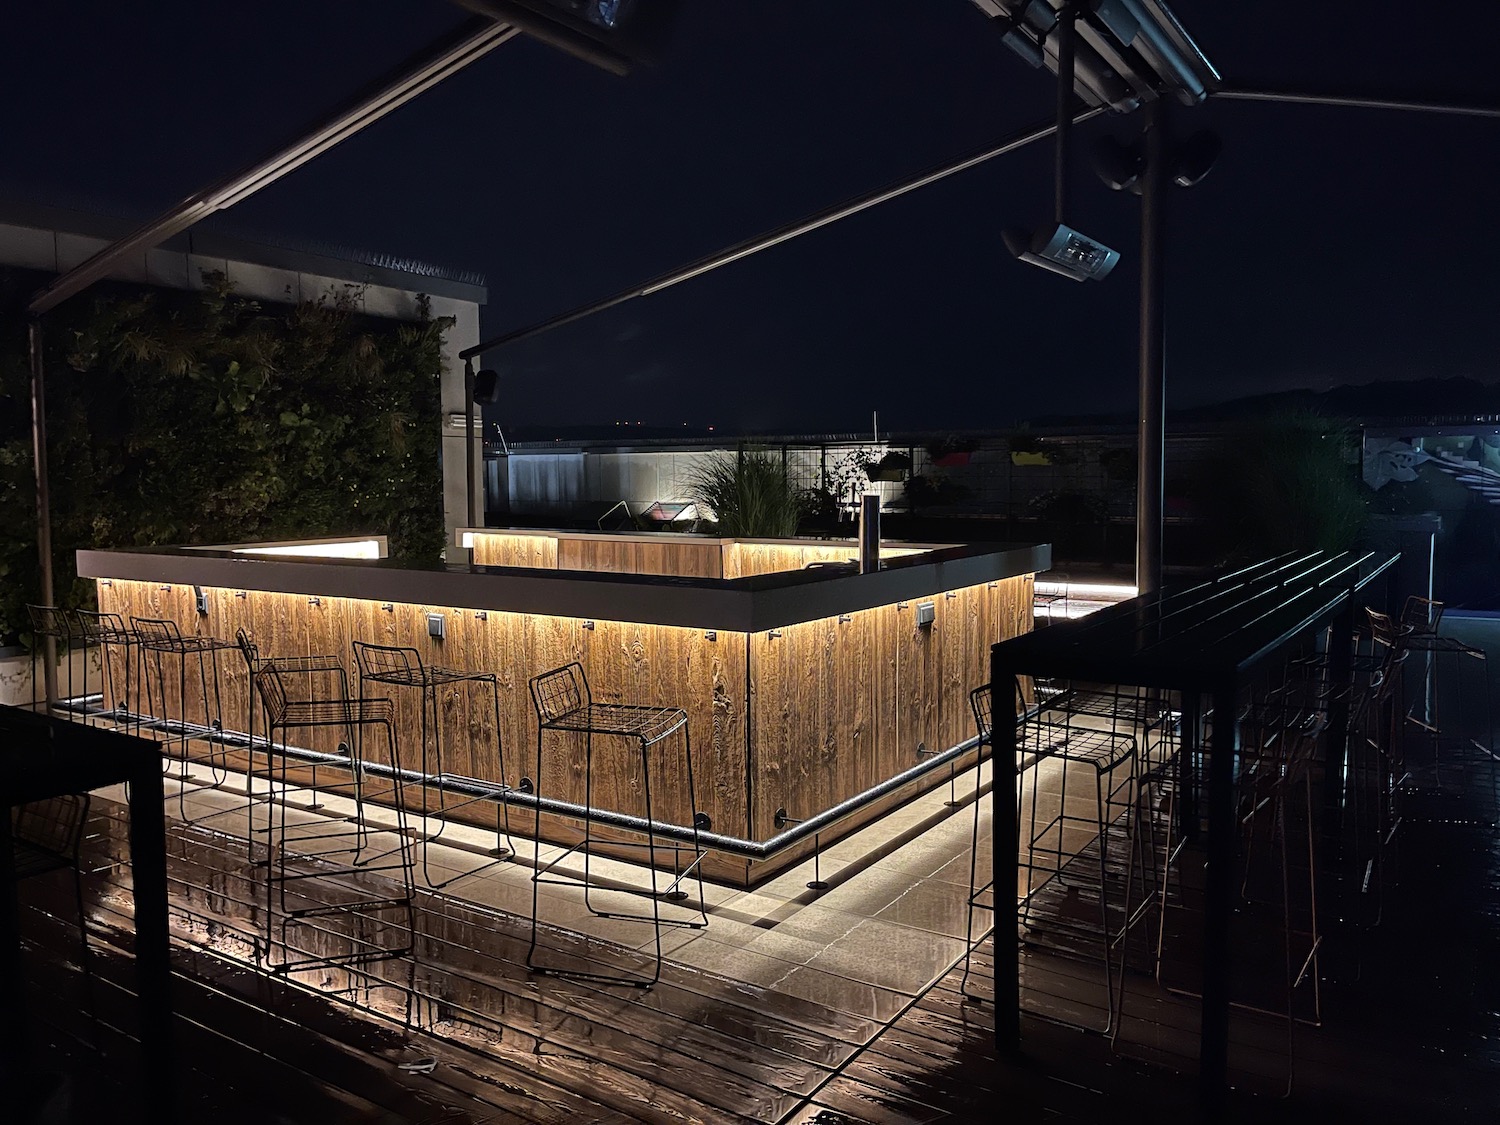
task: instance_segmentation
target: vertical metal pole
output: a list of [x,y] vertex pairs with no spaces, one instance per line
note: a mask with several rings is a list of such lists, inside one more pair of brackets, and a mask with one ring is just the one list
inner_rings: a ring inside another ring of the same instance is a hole
[[[42,605],[51,606],[55,604],[52,559],[52,542],[48,469],[43,326],[40,317],[33,317],[29,323],[29,334],[33,452],[36,487],[37,517],[37,544],[40,568],[40,600]],[[49,712],[57,697],[57,651],[55,637],[49,636],[43,640],[43,663],[46,705]]]
[[995,924],[993,932],[995,1029],[997,1052],[1013,1056],[1020,1053],[1020,948],[1018,929],[1021,919],[1021,904],[1015,893],[1019,855],[1016,790],[1022,759],[1014,710],[1017,704],[1011,671],[998,656],[999,644],[991,647],[992,833],[992,883]]
[[858,534],[858,550],[859,574],[871,573],[880,569],[880,511],[881,499],[878,493],[865,493],[861,499]]
[[1232,679],[1216,688],[1213,694],[1213,735],[1209,753],[1209,814],[1204,922],[1199,1094],[1201,1107],[1210,1121],[1220,1108],[1226,1095],[1230,994],[1230,933],[1237,883],[1234,869],[1238,820],[1235,815],[1234,780],[1237,749],[1237,683]]
[[466,463],[466,519],[470,527],[480,526],[483,521],[475,518],[476,480],[475,451],[473,441],[475,377],[472,359],[466,359],[464,374],[465,400],[465,429],[464,452]]
[[155,1122],[169,1123],[176,1120],[178,1106],[173,1039],[171,969],[163,787],[159,756],[154,744],[132,738],[129,792],[129,843],[135,916],[135,943],[140,1031],[140,1102],[151,1109],[141,1115]]
[[1145,135],[1146,163],[1142,178],[1141,211],[1141,262],[1139,322],[1139,374],[1138,466],[1136,506],[1136,581],[1141,596],[1160,590],[1162,573],[1162,530],[1164,483],[1165,392],[1164,287],[1164,217],[1167,181],[1166,104],[1160,97],[1146,106],[1147,122]]
[[1064,222],[1068,198],[1068,147],[1072,124],[1072,105],[1074,97],[1075,48],[1075,26],[1076,12],[1072,4],[1068,2],[1060,13],[1056,30],[1058,50],[1057,108],[1054,159],[1055,199],[1055,221],[1060,224]]

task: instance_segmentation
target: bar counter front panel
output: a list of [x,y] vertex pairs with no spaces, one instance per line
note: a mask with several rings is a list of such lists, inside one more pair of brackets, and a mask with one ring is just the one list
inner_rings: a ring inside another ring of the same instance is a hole
[[[264,656],[338,654],[355,674],[351,645],[356,640],[415,648],[427,663],[495,672],[500,693],[499,737],[508,784],[535,774],[537,725],[527,683],[532,675],[576,660],[584,666],[595,701],[680,705],[689,715],[698,806],[718,833],[762,842],[778,834],[777,810],[799,819],[829,808],[919,763],[919,747],[936,752],[973,737],[968,692],[987,678],[989,645],[1030,629],[1033,577],[1029,571],[934,593],[752,631],[341,596],[349,564],[308,564],[289,582],[282,562],[235,558],[232,586],[198,582],[206,612],[199,613],[192,571],[223,579],[221,568],[179,566],[177,556],[135,552],[79,552],[80,573],[98,579],[100,609],[123,616],[172,618],[184,632],[232,640],[240,627],[251,633]],[[703,542],[618,544],[570,541],[566,537],[473,534],[476,558],[504,555],[512,564],[487,576],[501,585],[523,555],[537,574],[558,566],[559,557],[604,570],[616,565],[698,567],[716,552],[724,569],[764,575],[849,553],[847,546],[732,544],[707,552]],[[444,686],[439,697],[445,772],[501,781],[492,698],[482,684]],[[644,813],[639,750],[632,741],[595,739],[593,793],[595,805],[634,815]],[[583,738],[549,731],[539,789],[545,797],[578,803],[585,799]],[[651,750],[653,814],[659,819],[685,825],[689,819],[680,751],[671,738]],[[246,730],[250,706],[247,669],[238,651],[220,653],[220,703],[226,729]],[[388,695],[396,703],[398,748],[406,768],[422,769],[419,693],[372,684],[368,694]],[[1046,548],[1029,548],[987,558],[991,573],[1048,563]],[[614,588],[618,617],[673,591],[635,590],[628,582]],[[750,873],[744,860],[725,858],[710,867],[722,879],[756,879],[784,864],[768,862]],[[294,741],[315,750],[336,751],[336,732],[298,732]],[[189,666],[187,716],[205,722],[195,664]],[[548,817],[542,834],[559,841],[576,838],[576,825]],[[166,664],[168,712],[181,714],[174,664]],[[883,573],[816,583],[813,593],[866,583]],[[582,566],[548,574],[556,582],[586,581]],[[458,815],[478,823],[494,823],[482,806],[470,806]],[[529,833],[532,814],[516,809],[512,827]],[[429,637],[429,614],[443,617],[443,639]],[[917,625],[920,601],[932,602],[933,622]],[[123,684],[123,654],[113,652],[116,689]],[[423,580],[478,576],[409,571]],[[946,781],[945,771],[912,788],[916,791]],[[296,593],[256,585],[305,586]],[[166,580],[142,580],[148,570]]]

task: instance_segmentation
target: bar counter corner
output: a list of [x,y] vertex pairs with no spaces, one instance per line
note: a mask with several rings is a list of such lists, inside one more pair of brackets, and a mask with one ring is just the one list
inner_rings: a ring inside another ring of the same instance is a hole
[[[990,645],[1031,630],[1033,575],[1051,566],[1049,545],[881,545],[881,569],[860,575],[850,566],[857,544],[836,540],[736,540],[674,534],[629,535],[471,529],[458,533],[472,563],[414,570],[383,559],[341,557],[338,542],[78,552],[78,573],[97,582],[100,610],[131,617],[171,618],[184,632],[232,639],[244,627],[267,656],[337,654],[350,664],[353,641],[412,647],[429,663],[496,673],[501,695],[499,732],[491,704],[455,686],[439,700],[448,774],[487,783],[552,794],[564,806],[583,802],[583,742],[550,744],[540,787],[521,780],[535,758],[537,723],[528,689],[531,676],[578,660],[598,702],[670,704],[688,711],[698,809],[709,816],[707,876],[750,886],[809,853],[814,842],[784,826],[823,817],[823,845],[942,782],[978,757],[968,692],[987,680]],[[595,807],[640,815],[639,757],[627,749],[595,746]],[[247,668],[231,653],[218,670],[224,728],[244,729],[249,709]],[[673,825],[687,820],[686,778],[653,772],[653,817]],[[397,698],[401,760],[408,769],[421,769],[419,700]],[[576,818],[543,806],[542,837],[569,844],[579,836]],[[193,692],[186,702],[168,699],[192,721],[207,721]]]

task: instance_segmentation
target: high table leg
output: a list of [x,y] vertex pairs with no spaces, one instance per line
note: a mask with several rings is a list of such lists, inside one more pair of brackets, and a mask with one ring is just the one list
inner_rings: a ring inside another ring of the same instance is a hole
[[135,942],[141,1046],[141,1095],[137,1103],[141,1119],[168,1124],[176,1119],[176,1076],[173,1072],[173,1041],[163,779],[153,755],[141,755],[141,765],[133,771],[129,792],[129,834],[135,919]]
[[[1015,718],[1008,710],[994,710],[995,720],[992,727],[994,774],[991,792],[992,820],[992,874],[995,900],[994,969],[996,1043],[998,1051],[1012,1055],[1020,1052],[1020,945],[1018,937],[1022,905],[1014,890],[1020,855],[1015,790],[1022,763]],[[992,655],[991,684],[1011,684],[1012,671]],[[1011,904],[1008,910],[1001,907],[1007,896]]]
[[1200,1102],[1206,1113],[1212,1114],[1222,1106],[1226,1094],[1230,991],[1230,932],[1235,893],[1233,865],[1238,823],[1235,813],[1234,792],[1235,763],[1238,748],[1236,715],[1237,686],[1232,680],[1219,687],[1213,695],[1215,721],[1209,763],[1209,821],[1204,925],[1199,1084]]

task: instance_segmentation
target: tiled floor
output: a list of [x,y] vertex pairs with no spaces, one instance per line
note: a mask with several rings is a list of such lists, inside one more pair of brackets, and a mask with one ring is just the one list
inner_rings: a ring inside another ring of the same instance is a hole
[[[964,954],[975,770],[958,778],[957,791],[967,802],[956,810],[943,807],[950,793],[946,785],[824,850],[818,872],[830,887],[818,893],[805,886],[814,875],[811,859],[750,890],[703,883],[709,923],[705,929],[664,928],[663,953],[675,962],[881,1019],[890,1019]],[[437,883],[473,871],[441,891],[455,899],[527,917],[531,911],[533,846],[517,831],[517,859],[497,864],[482,851],[494,844],[494,834],[455,822],[445,827],[441,841],[428,843],[427,867]],[[650,952],[655,940],[651,925],[596,917],[585,907],[581,890],[544,884],[539,892],[539,918],[544,925]],[[243,837],[246,825],[243,775],[232,774],[222,788],[191,791],[184,796],[187,820]],[[292,791],[287,801],[289,821],[315,832],[331,818],[353,813],[352,801],[323,793],[324,808],[315,814],[298,810],[306,796]],[[647,878],[639,867],[615,860],[594,858],[594,877],[642,886]],[[640,911],[639,897],[595,891],[595,907]],[[932,822],[904,847],[882,855],[892,835]],[[394,827],[391,810],[366,807],[370,827]],[[575,854],[558,867],[559,872],[581,873],[581,860]],[[664,904],[663,917],[687,918],[691,912]],[[975,915],[976,934],[991,923],[987,911]],[[543,844],[539,861],[546,864],[559,850]],[[178,815],[179,801],[169,798],[169,815]],[[390,834],[371,846],[394,846]],[[265,806],[256,806],[257,824],[264,822]],[[982,806],[982,829],[987,831],[988,809]],[[198,780],[207,780],[207,771],[194,766]],[[418,830],[436,830],[436,821],[418,826]],[[980,768],[987,784],[988,763]]]

